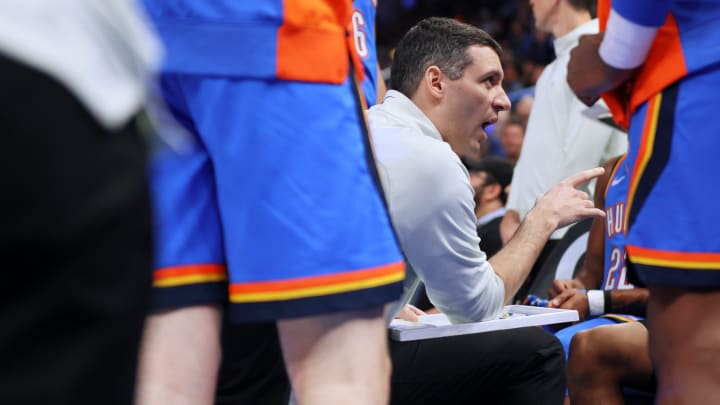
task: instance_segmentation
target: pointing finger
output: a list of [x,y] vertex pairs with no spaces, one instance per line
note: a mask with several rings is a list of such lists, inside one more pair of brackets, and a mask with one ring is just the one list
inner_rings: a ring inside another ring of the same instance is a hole
[[578,186],[585,182],[597,177],[604,173],[604,168],[600,167],[595,167],[597,168],[588,169],[580,172],[570,177],[566,178],[563,182],[568,183],[574,187]]

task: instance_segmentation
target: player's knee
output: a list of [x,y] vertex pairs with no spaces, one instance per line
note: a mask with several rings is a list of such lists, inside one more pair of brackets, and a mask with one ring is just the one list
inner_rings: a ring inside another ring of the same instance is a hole
[[577,332],[573,337],[570,343],[568,358],[568,371],[574,374],[581,373],[585,373],[600,366],[602,356],[600,352],[601,345],[598,338],[598,331],[595,329],[591,329]]

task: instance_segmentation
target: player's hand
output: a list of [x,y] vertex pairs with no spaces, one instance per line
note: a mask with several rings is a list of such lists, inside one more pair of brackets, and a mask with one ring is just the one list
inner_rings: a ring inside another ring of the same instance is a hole
[[573,223],[587,217],[604,217],[604,211],[595,207],[594,203],[585,192],[576,189],[579,185],[599,176],[605,171],[602,167],[598,167],[580,172],[560,182],[538,199],[535,206],[528,214],[527,219],[535,221],[542,221],[553,230]]
[[426,315],[426,313],[413,305],[408,304],[397,314],[396,318],[397,318],[412,322],[416,322],[420,319],[418,317],[422,315]]
[[548,292],[549,298],[553,298],[566,290],[573,288],[584,289],[585,287],[582,282],[576,279],[558,279],[554,280]]
[[569,309],[573,309],[578,311],[580,321],[586,320],[589,315],[589,304],[587,294],[585,291],[573,288],[566,290],[548,302],[548,307],[552,308]]
[[572,90],[582,102],[588,106],[592,106],[599,98],[601,94],[617,87],[629,79],[634,74],[634,69],[628,70],[618,69],[606,64],[598,53],[604,34],[602,31],[596,34],[584,35],[579,38],[578,46],[572,49],[567,69],[567,81]]

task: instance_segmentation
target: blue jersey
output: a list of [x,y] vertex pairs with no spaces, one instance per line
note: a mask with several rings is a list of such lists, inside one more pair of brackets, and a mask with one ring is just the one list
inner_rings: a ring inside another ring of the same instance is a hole
[[635,288],[627,281],[626,272],[626,252],[625,248],[626,220],[626,196],[630,178],[628,166],[624,155],[615,165],[608,181],[605,194],[606,230],[604,265],[605,269],[602,286],[606,290]]
[[354,8],[352,18],[352,33],[356,50],[362,62],[364,70],[364,79],[361,84],[368,108],[376,103],[377,95],[378,68],[376,51],[375,30],[376,0],[356,0],[352,3]]
[[[709,69],[713,69],[720,61],[720,47],[717,40],[720,36],[720,24],[716,23],[720,17],[720,0],[600,0],[597,5],[601,31],[604,30],[610,13],[610,8],[621,17],[633,24],[646,27],[659,27],[658,31],[643,65],[638,69],[634,76],[630,94],[619,92],[607,92],[603,96],[617,122],[627,129],[632,114],[644,103],[656,94],[682,78]],[[625,39],[629,35],[624,33]]]
[[193,74],[269,80],[275,79],[340,84],[344,83],[349,72],[351,47],[347,39],[352,10],[349,0],[256,0],[248,1],[226,0],[143,0],[147,12],[167,51],[163,73]]

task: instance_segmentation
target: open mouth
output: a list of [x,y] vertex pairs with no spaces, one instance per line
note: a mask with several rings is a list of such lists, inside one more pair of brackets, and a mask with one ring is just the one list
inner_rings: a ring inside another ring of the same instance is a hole
[[485,132],[488,126],[495,124],[498,120],[498,119],[499,118],[495,117],[491,119],[482,123],[482,128]]

